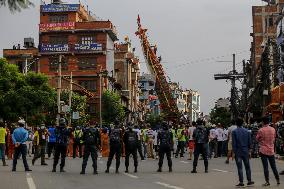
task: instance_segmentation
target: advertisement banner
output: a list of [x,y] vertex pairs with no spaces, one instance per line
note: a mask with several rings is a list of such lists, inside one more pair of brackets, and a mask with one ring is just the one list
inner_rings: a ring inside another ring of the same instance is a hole
[[78,51],[102,51],[102,44],[94,43],[90,44],[75,44],[75,50]]
[[67,52],[69,51],[69,47],[68,44],[59,44],[55,45],[47,44],[43,44],[42,43],[40,52]]
[[39,24],[39,28],[40,32],[53,31],[69,30],[75,29],[75,22],[65,22],[63,23],[53,23]]
[[79,10],[80,5],[78,4],[49,4],[45,5],[42,5],[41,8],[41,12],[75,12]]

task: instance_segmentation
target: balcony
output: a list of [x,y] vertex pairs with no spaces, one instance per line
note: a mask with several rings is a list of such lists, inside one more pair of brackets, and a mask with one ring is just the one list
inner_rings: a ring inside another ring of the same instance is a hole
[[106,32],[111,38],[114,41],[118,40],[118,33],[115,26],[109,21],[91,21],[87,22],[75,22],[55,23],[45,23],[39,24],[39,29],[40,33],[51,32],[91,32],[89,31],[98,32]]
[[39,46],[39,50],[40,54],[67,54],[71,53],[80,54],[101,54],[105,53],[105,47],[102,46],[104,45],[97,43],[94,43],[90,44],[42,44]]

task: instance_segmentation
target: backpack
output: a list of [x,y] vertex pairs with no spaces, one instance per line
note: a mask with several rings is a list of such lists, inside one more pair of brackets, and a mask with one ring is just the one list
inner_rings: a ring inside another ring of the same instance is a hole
[[137,143],[137,133],[135,132],[129,132],[128,135],[128,145],[132,147],[134,147]]
[[113,129],[110,134],[110,142],[113,143],[120,143],[121,142],[120,135],[120,130],[118,129]]
[[197,128],[196,129],[195,142],[198,143],[206,143],[207,132],[205,128],[199,127]]
[[160,145],[165,146],[171,145],[170,144],[171,139],[170,136],[171,138],[170,133],[169,131],[161,131],[160,134]]
[[62,144],[66,145],[68,142],[68,130],[64,128],[60,129],[62,128],[60,128],[56,130],[56,143],[61,144]]
[[85,144],[96,144],[96,130],[90,129],[87,131],[86,130],[85,139]]

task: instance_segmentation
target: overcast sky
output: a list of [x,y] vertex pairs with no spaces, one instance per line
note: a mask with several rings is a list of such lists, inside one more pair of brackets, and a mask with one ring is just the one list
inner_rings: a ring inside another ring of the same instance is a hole
[[[136,20],[139,13],[143,26],[147,28],[150,39],[153,44],[157,44],[158,48],[158,54],[162,56],[162,60],[166,73],[172,80],[180,83],[183,88],[198,90],[201,95],[201,110],[206,113],[209,113],[216,100],[221,97],[229,97],[230,83],[225,81],[214,81],[213,73],[227,73],[232,66],[230,62],[224,63],[216,62],[217,60],[226,61],[232,61],[231,54],[236,53],[237,64],[243,59],[249,59],[249,52],[251,39],[252,25],[251,9],[252,5],[263,5],[264,3],[260,0],[81,0],[82,4],[89,5],[90,10],[103,19],[110,19],[119,31],[119,37],[122,42],[126,34],[130,38],[142,63],[142,70],[146,72],[145,64],[141,52],[140,44],[138,39],[134,34],[137,28]],[[23,43],[23,37],[34,37],[38,42],[39,4],[40,0],[32,0],[36,6],[18,13],[11,14],[7,8],[0,8],[0,23],[1,27],[0,46],[0,51],[4,48],[11,48],[13,44]],[[80,0],[65,0],[65,2],[73,2],[78,3]],[[241,71],[241,63],[237,67]]]

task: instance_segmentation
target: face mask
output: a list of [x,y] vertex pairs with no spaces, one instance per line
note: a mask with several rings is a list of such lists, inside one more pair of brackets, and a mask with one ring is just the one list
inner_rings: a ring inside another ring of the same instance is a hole
[[43,126],[41,126],[42,131],[45,127]]

